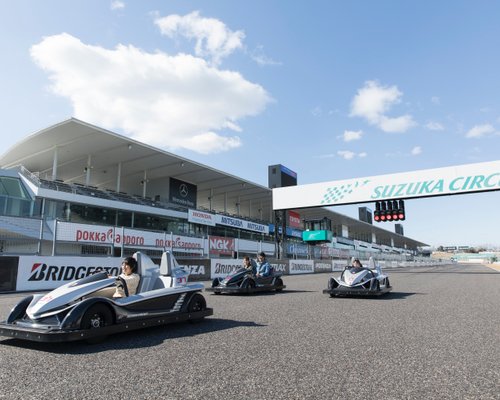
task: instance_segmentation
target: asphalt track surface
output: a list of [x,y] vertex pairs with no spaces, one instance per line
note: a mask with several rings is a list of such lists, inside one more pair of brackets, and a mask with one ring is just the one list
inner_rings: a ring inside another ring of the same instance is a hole
[[[214,308],[214,315],[197,324],[184,323],[115,335],[95,346],[83,343],[45,344],[0,338],[0,398],[5,399],[368,399],[500,399],[500,273],[481,265],[449,265],[438,267],[424,267],[387,270],[394,290],[384,298],[331,298],[321,292],[326,286],[328,274],[284,276],[286,287],[284,293],[243,296],[205,294],[209,306]],[[22,297],[18,294],[0,295],[0,318],[4,319],[10,307]]]

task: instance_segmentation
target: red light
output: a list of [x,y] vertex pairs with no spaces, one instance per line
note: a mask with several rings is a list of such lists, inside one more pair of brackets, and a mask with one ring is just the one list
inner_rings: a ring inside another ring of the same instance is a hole
[[380,218],[382,221],[385,221],[386,217],[385,215],[381,215]]
[[403,220],[405,217],[404,213],[400,213],[398,216],[400,220]]

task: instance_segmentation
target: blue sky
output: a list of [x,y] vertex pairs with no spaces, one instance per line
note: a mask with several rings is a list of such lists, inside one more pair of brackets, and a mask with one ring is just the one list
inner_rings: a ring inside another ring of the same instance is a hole
[[[3,55],[0,79],[4,150],[29,134],[72,116],[148,143],[263,185],[267,185],[267,166],[280,163],[297,172],[299,184],[320,182],[472,163],[499,159],[500,139],[500,24],[500,3],[496,1],[301,1],[272,0],[236,1],[194,1],[23,0],[0,2],[0,50]],[[496,208],[500,192],[406,201],[407,219],[404,223],[405,235],[435,245],[500,245],[500,218]],[[357,217],[357,206],[336,208],[338,212]],[[393,230],[393,225],[386,223],[379,226]]]

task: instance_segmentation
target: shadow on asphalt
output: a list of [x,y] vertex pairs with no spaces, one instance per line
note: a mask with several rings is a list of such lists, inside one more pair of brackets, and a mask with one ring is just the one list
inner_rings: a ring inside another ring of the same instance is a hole
[[188,337],[240,327],[248,327],[252,328],[266,326],[250,321],[240,321],[209,317],[199,322],[194,323],[182,322],[120,333],[109,336],[101,342],[96,344],[89,344],[83,341],[68,342],[62,343],[44,343],[25,341],[17,339],[8,339],[0,341],[0,346],[8,346],[21,347],[26,349],[59,354],[90,354],[103,352],[113,350],[150,347],[159,345],[170,339]]
[[417,295],[425,295],[425,293],[407,292],[396,292],[392,291],[388,293],[383,295],[371,295],[373,296],[362,295],[354,296],[356,295],[346,296],[335,296],[334,298],[335,300],[340,299],[366,299],[378,301],[387,300],[394,300],[405,299],[412,296]]
[[309,290],[302,290],[288,289],[284,289],[280,292],[272,291],[265,292],[243,293],[223,293],[219,294],[211,293],[211,296],[231,297],[235,296],[236,297],[245,297],[270,296],[290,294],[297,293],[310,293],[315,292],[317,291]]
[[390,271],[391,276],[393,273],[400,274],[416,274],[414,273],[423,274],[454,274],[461,275],[459,274],[470,275],[498,275],[500,272],[492,271],[445,271],[441,270],[437,271],[425,271],[413,270],[411,271]]

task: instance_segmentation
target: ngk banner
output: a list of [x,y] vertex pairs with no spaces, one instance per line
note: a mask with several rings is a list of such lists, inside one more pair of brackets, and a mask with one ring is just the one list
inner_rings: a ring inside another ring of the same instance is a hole
[[312,260],[291,260],[289,261],[290,269],[290,274],[298,274],[313,273],[314,271],[314,261]]
[[181,252],[191,252],[199,250],[202,254],[203,248],[203,239],[156,232],[145,231],[127,228],[99,226],[87,224],[77,224],[58,221],[56,239],[62,241],[101,244],[112,244],[118,247],[122,245],[129,246],[163,249],[168,249],[172,248],[176,251]]
[[26,291],[47,290],[56,288],[71,281],[85,277],[96,272],[103,271],[111,275],[116,276],[121,272],[121,258],[113,257],[81,257],[19,256],[19,263],[16,289],[19,291]]
[[218,278],[222,278],[226,276],[236,270],[242,266],[242,261],[233,259],[211,259],[211,279]]
[[214,236],[209,236],[209,250],[210,254],[232,255],[235,250],[235,238],[230,238]]

